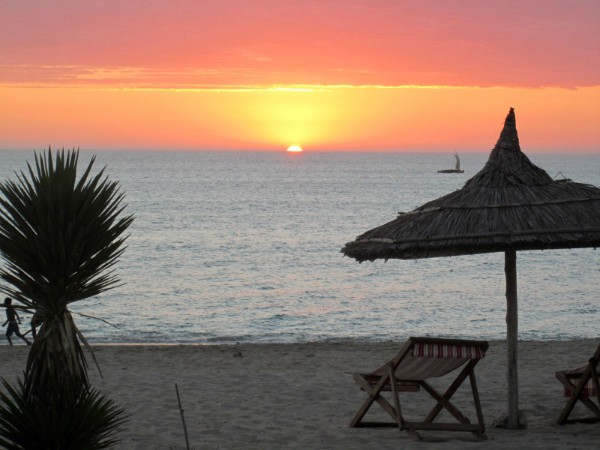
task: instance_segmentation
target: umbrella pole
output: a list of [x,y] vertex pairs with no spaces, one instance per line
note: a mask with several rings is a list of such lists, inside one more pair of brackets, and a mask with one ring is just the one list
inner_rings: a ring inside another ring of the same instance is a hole
[[517,279],[516,258],[516,250],[509,250],[505,252],[505,265],[506,287],[507,309],[506,321],[507,323],[507,355],[508,359],[507,364],[508,400],[508,415],[506,424],[506,428],[513,429],[519,428],[518,395],[517,347],[518,329]]

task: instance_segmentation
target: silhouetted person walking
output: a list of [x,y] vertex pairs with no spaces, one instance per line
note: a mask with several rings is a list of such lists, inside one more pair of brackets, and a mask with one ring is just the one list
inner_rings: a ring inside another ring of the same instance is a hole
[[20,318],[16,310],[12,305],[12,299],[8,297],[4,300],[4,305],[6,308],[6,315],[7,319],[3,325],[4,328],[8,323],[8,327],[6,332],[6,336],[10,345],[14,345],[12,343],[11,337],[13,333],[25,341],[28,346],[32,344],[20,333],[19,326],[21,322]]

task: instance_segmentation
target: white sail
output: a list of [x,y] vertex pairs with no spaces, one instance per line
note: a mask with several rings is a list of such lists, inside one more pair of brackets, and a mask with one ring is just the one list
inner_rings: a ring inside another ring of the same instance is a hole
[[455,170],[459,171],[460,169],[460,161],[459,157],[457,153],[455,153],[456,162],[455,169]]

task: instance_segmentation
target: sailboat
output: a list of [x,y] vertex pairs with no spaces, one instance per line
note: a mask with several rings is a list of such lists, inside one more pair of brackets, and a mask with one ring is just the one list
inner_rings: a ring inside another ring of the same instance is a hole
[[456,151],[455,153],[456,163],[454,169],[446,169],[438,170],[438,173],[464,173],[464,171],[460,166],[460,160],[458,155]]

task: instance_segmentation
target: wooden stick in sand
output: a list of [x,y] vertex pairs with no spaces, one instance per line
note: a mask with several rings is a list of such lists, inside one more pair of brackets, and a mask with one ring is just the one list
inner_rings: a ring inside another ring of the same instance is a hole
[[190,450],[187,429],[184,416],[184,411],[182,408],[179,392],[177,383],[175,383],[175,387],[178,401],[179,409],[183,426],[186,444],[186,450]]

